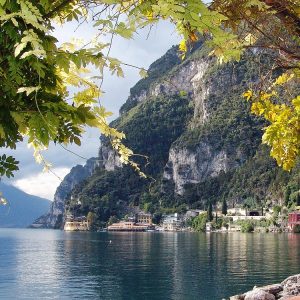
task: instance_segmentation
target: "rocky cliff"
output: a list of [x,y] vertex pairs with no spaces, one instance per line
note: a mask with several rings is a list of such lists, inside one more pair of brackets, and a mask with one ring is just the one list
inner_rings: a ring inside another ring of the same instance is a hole
[[163,213],[170,211],[179,211],[189,208],[205,208],[209,202],[216,203],[225,198],[231,206],[246,201],[262,204],[282,202],[287,185],[292,191],[296,190],[296,180],[297,168],[289,174],[276,167],[274,161],[268,157],[268,149],[260,145],[263,125],[263,121],[251,115],[247,104],[241,96],[249,83],[257,81],[265,65],[270,63],[268,54],[248,51],[239,62],[218,65],[214,58],[208,56],[209,50],[201,41],[183,62],[177,56],[177,47],[173,47],[161,58],[150,66],[148,77],[139,81],[131,90],[130,96],[120,110],[121,116],[110,124],[125,133],[127,138],[125,142],[137,155],[133,157],[148,176],[147,180],[140,178],[130,167],[122,165],[106,139],[102,137],[98,159],[99,163],[93,174],[86,172],[82,178],[72,177],[72,172],[56,193],[56,201],[43,222],[55,226],[64,209],[64,202],[70,208],[82,214],[86,214],[90,211],[94,212],[99,223],[106,222],[112,214],[121,218],[130,207],[139,207],[150,212]]
[[98,158],[90,158],[83,167],[81,164],[76,166],[71,169],[69,174],[66,175],[57,189],[55,193],[53,201],[48,212],[37,219],[32,225],[32,227],[37,228],[60,228],[62,224],[65,205],[65,202],[74,187],[85,179],[92,175],[94,170],[98,164]]
[[262,121],[250,116],[249,108],[243,101],[241,96],[245,88],[245,82],[257,80],[258,76],[257,72],[251,68],[251,61],[255,57],[250,51],[240,63],[234,63],[219,67],[214,60],[203,57],[191,59],[189,71],[193,75],[185,78],[190,84],[190,91],[194,104],[193,118],[185,132],[178,140],[174,142],[169,152],[169,159],[164,170],[163,179],[174,181],[176,194],[183,195],[185,184],[202,182],[211,177],[216,177],[238,167],[254,154],[255,150],[258,146],[261,137]]

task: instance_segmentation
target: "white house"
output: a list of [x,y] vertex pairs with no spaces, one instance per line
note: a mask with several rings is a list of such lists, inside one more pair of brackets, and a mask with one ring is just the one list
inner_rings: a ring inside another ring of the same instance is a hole
[[163,222],[162,227],[164,231],[178,231],[181,227],[181,222],[178,217],[178,214],[176,213],[173,215],[169,215],[164,218]]

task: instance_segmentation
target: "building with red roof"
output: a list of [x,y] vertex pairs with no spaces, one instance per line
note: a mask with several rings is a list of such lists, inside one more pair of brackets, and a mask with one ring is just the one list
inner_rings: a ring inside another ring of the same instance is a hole
[[290,230],[293,230],[296,225],[300,225],[300,211],[296,211],[296,212],[289,213],[288,220],[288,226]]

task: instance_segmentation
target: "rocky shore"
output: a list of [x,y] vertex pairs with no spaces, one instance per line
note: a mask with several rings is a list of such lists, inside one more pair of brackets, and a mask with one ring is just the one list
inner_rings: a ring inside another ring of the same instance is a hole
[[230,300],[277,300],[275,299],[284,300],[300,300],[300,274],[291,276],[286,279],[281,283],[269,285],[261,287],[254,287],[253,290],[247,292],[243,294],[230,297]]

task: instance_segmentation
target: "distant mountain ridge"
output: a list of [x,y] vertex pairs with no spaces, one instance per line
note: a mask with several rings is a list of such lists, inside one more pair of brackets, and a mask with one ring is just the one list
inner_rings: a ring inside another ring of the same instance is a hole
[[22,228],[30,226],[33,221],[39,216],[44,213],[48,210],[51,203],[51,201],[46,199],[31,195],[28,194],[13,186],[5,184],[0,182],[0,191],[4,198],[8,200],[9,204],[5,206],[0,206],[0,227],[9,228],[17,227],[18,228]]

